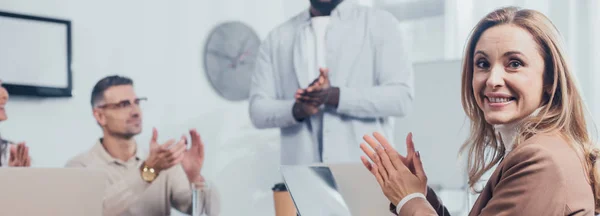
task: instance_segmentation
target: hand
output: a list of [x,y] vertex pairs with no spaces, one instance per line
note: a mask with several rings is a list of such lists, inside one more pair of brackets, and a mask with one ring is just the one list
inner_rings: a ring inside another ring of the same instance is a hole
[[[402,156],[402,155],[397,152],[395,152],[406,167],[408,167],[412,174],[416,175],[415,163],[416,159],[416,154],[413,140],[412,139],[412,133],[409,133],[406,138],[407,157]],[[427,196],[427,187],[426,187],[424,195]],[[378,136],[382,136],[379,133]]]
[[[414,143],[412,140],[412,133],[409,133],[406,138],[407,156],[408,157],[405,157],[396,152],[405,166],[407,166],[411,172],[412,173],[416,175],[415,164],[416,153],[415,150]],[[378,136],[382,136],[379,133]]]
[[[182,162],[182,166],[188,178],[191,183],[196,182],[203,182],[203,178],[201,175],[201,170],[205,159],[204,154],[204,145],[202,141],[198,132],[194,129],[189,131],[192,143],[190,149],[187,149],[184,153],[184,157]],[[182,139],[187,139],[183,135]]]
[[158,135],[157,129],[153,128],[153,132],[150,144],[150,153],[148,157],[145,161],[145,165],[154,169],[158,173],[163,170],[168,169],[179,163],[183,160],[184,154],[183,154],[186,149],[186,143],[184,138],[176,142],[173,138],[164,143],[159,145],[157,141]]
[[[413,193],[419,193],[426,194],[427,188],[427,178],[424,172],[419,152],[414,153],[413,161],[415,171],[414,175],[402,160],[400,154],[396,151],[393,148],[383,136],[378,133],[374,133],[375,140],[371,137],[367,135],[363,137],[370,147],[363,143],[360,146],[361,148],[374,163],[370,163],[366,157],[362,156],[361,159],[366,168],[375,176],[384,194],[392,204],[396,205],[406,196]],[[412,145],[412,134],[407,135],[407,146]],[[376,152],[372,152],[373,148]]]
[[[406,140],[407,156],[405,157],[395,151],[391,153],[394,153],[399,157],[402,162],[411,172],[411,173],[416,174],[414,162],[415,162],[415,158],[416,154],[414,144],[412,140],[412,133],[409,133],[406,138]],[[375,137],[381,137],[379,138],[385,139],[382,135],[378,133],[373,133],[377,136]],[[394,148],[390,146],[391,150],[392,149]]]
[[319,112],[319,107],[308,103],[304,103],[297,100],[296,101],[292,109],[292,113],[294,117],[297,121],[302,121],[302,120],[311,116]]
[[328,76],[328,69],[321,68],[319,77],[314,81],[313,81],[309,87],[305,89],[298,89],[295,95],[296,100],[301,102],[310,104],[317,107],[323,104],[332,105],[337,106],[339,99],[339,88],[332,87]]
[[30,157],[28,153],[28,146],[23,142],[22,142],[15,145],[11,145],[10,148],[10,153],[8,165],[11,167],[30,167],[31,158]]

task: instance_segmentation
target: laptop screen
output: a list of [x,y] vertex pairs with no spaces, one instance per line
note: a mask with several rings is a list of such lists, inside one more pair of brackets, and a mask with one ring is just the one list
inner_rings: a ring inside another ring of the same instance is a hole
[[299,215],[346,216],[351,216],[350,211],[341,195],[338,191],[336,182],[330,169],[325,166],[282,166],[281,170],[284,180],[296,207]]
[[313,166],[282,166],[281,171],[289,192],[300,215],[344,216],[351,215],[355,216],[372,215],[393,215],[389,210],[389,205],[390,201],[385,197],[375,178],[361,163],[354,163],[350,164],[332,164]]

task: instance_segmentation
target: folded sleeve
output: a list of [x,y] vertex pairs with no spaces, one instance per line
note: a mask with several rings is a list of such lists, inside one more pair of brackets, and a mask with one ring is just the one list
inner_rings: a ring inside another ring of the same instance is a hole
[[295,101],[292,99],[281,99],[277,97],[277,91],[276,86],[275,73],[271,59],[271,45],[274,39],[267,39],[260,47],[256,61],[254,71],[251,77],[249,107],[250,119],[254,126],[260,129],[271,128],[279,128],[292,126],[299,123],[294,117],[292,111]]

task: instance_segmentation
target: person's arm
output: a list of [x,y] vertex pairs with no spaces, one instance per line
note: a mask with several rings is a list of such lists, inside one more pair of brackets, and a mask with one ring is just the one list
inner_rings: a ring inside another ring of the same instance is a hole
[[566,206],[567,183],[559,164],[563,163],[560,158],[552,156],[552,152],[540,145],[528,145],[512,151],[513,156],[505,159],[506,164],[503,169],[502,177],[494,188],[494,194],[480,213],[481,216],[504,215],[564,215]]
[[396,215],[405,216],[438,216],[438,214],[433,208],[427,200],[422,198],[414,198],[409,200],[404,204],[402,208],[396,210],[396,212],[392,212]]
[[[172,192],[170,199],[173,207],[180,211],[188,214],[192,214],[192,187],[182,167],[179,165],[170,169],[168,175],[171,190]],[[203,182],[195,182],[199,191],[198,195],[197,204],[200,212],[205,214],[208,216],[215,216],[220,214],[220,200],[219,193],[215,186],[210,182],[202,179]]]
[[[512,157],[506,159],[502,177],[494,188],[494,195],[487,203],[480,213],[479,216],[512,215],[563,215],[566,207],[566,179],[558,165],[561,163],[559,158],[553,157],[549,151],[543,147],[538,145],[530,145],[514,150]],[[404,205],[400,211],[400,215],[422,215],[419,213],[425,211],[431,206],[423,199],[412,199]]]
[[439,198],[435,192],[432,188],[428,187],[428,189],[426,197],[427,200],[430,204],[435,210],[439,216],[450,216],[450,214],[446,207],[444,206],[442,202]]
[[414,79],[412,63],[409,59],[407,53],[407,49],[402,42],[403,36],[399,28],[399,22],[389,13],[382,12],[377,14],[375,30],[373,32],[376,43],[375,61],[375,65],[374,70],[375,74],[376,86],[372,87],[339,87],[339,102],[337,106],[337,111],[342,114],[357,117],[381,117],[394,116],[401,117],[408,114],[412,106],[414,95]]
[[260,129],[269,128],[275,128],[288,127],[299,123],[293,116],[293,109],[295,102],[294,98],[286,100],[278,99],[276,86],[275,75],[273,69],[273,63],[271,60],[271,41],[274,40],[269,38],[261,44],[257,57],[255,65],[255,69],[252,75],[250,88],[249,111],[251,120],[255,127]]
[[[110,215],[119,215],[126,211],[137,201],[150,185],[150,184],[142,179],[141,174],[141,170],[131,170],[119,181],[108,185],[103,198],[103,215],[109,216]],[[67,163],[65,167],[69,168],[86,167],[86,165],[80,161],[76,160],[72,160]]]
[[[433,189],[429,187],[427,187],[427,192],[426,199],[437,214],[435,215],[444,216],[450,216],[449,212],[437,195]],[[398,210],[401,210],[394,204],[390,203],[390,211],[395,214],[398,215]],[[418,198],[420,197],[414,197],[414,196],[410,198],[410,200],[414,199]],[[405,200],[404,202],[408,202],[409,200]],[[406,205],[405,203],[402,204]]]

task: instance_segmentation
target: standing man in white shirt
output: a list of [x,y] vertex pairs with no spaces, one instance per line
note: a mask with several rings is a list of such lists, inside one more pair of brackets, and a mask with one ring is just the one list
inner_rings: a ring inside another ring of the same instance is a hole
[[353,0],[310,0],[310,8],[284,23],[271,32],[261,46],[259,51],[255,70],[252,77],[249,109],[252,122],[257,128],[281,128],[281,163],[285,165],[296,164],[359,162],[361,152],[357,146],[362,140],[363,135],[377,131],[387,136],[392,136],[394,123],[392,117],[406,116],[412,105],[414,95],[412,63],[408,58],[397,19],[386,11],[358,5]]
[[[206,187],[206,181],[201,174],[201,169],[204,163],[204,146],[196,129],[190,130],[191,142],[187,142],[187,138],[183,135],[179,140],[172,139],[162,143],[158,143],[158,131],[154,129],[150,143],[150,152],[147,158],[141,158],[134,137],[142,131],[142,113],[139,105],[147,98],[138,97],[133,88],[133,81],[127,77],[115,76],[108,76],[99,81],[92,90],[91,103],[94,117],[103,131],[103,138],[97,139],[91,149],[69,160],[66,167],[81,167],[104,170],[106,174],[108,187],[105,193],[103,204],[103,214],[113,216],[156,216],[171,215],[171,207],[190,215],[195,204],[199,211],[209,216],[218,215],[220,208],[218,194],[215,187]],[[193,190],[198,190],[198,199],[193,203]],[[188,149],[186,145],[191,145]]]

